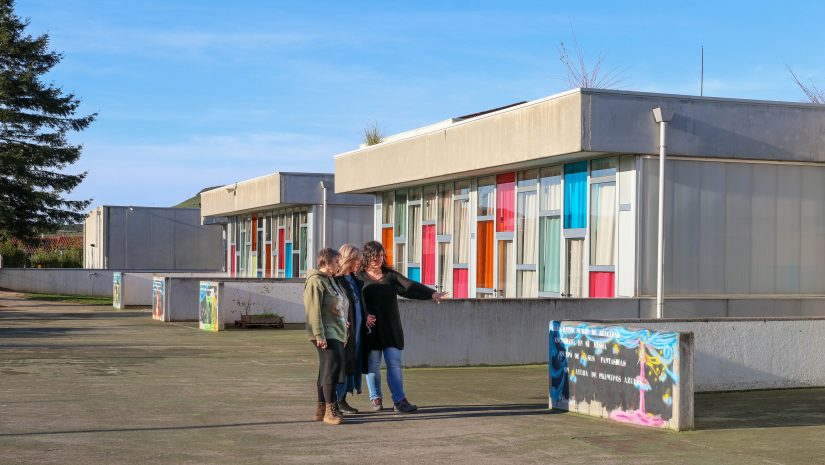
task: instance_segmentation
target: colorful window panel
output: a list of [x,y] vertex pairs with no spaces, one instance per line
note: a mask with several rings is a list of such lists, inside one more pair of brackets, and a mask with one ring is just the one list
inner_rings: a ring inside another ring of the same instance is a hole
[[385,252],[385,260],[388,267],[393,267],[393,227],[383,227],[382,230],[382,238],[381,242]]
[[477,261],[476,259],[477,279],[476,285],[478,288],[493,289],[493,255],[494,225],[492,220],[477,221]]
[[589,277],[589,296],[593,298],[611,298],[615,296],[614,276],[614,272],[590,272]]
[[497,221],[496,230],[500,232],[510,232],[514,231],[515,188],[515,173],[506,173],[497,176],[496,205],[496,215]]
[[469,277],[468,269],[464,268],[457,268],[453,270],[453,298],[468,298],[469,293],[468,282],[468,275]]
[[436,236],[435,232],[436,226],[432,224],[423,226],[422,241],[422,283],[428,285],[435,285],[436,283],[435,273],[436,257]]
[[586,228],[587,224],[587,213],[586,209],[587,199],[587,161],[564,165],[564,229],[571,229]]

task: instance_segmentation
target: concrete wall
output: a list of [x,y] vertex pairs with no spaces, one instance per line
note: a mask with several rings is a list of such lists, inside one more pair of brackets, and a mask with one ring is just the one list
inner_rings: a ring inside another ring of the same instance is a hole
[[[373,205],[364,206],[328,206],[326,218],[327,223],[326,230],[326,246],[337,249],[345,243],[351,243],[360,248],[368,241],[373,240]],[[312,209],[311,217],[313,237],[312,241],[313,247],[313,254],[310,260],[310,265],[314,267],[315,257],[322,247],[323,223],[323,210],[321,206],[315,205]]]
[[199,277],[172,277],[166,276],[164,321],[198,321],[199,290],[200,282],[210,280],[223,284],[220,299],[226,324],[233,325],[235,320],[239,320],[244,308],[248,306],[253,313],[277,313],[283,316],[287,323],[305,323],[303,304],[303,279],[279,279],[229,278],[204,275]]
[[257,314],[274,313],[283,317],[285,323],[306,323],[303,301],[304,279],[288,280],[244,282],[223,281],[222,293],[220,301],[220,313],[223,317],[225,325],[233,325],[235,321],[239,321],[243,313]]
[[[548,363],[548,352],[546,328],[550,320],[618,321],[636,326],[649,323],[648,317],[655,308],[655,301],[647,299],[474,299],[470,300],[449,300],[437,305],[429,301],[400,300],[400,310],[405,336],[404,362],[406,366],[449,366]],[[765,312],[767,324],[763,327],[750,320],[719,320],[731,322],[728,326],[716,323],[712,331],[698,323],[656,323],[663,329],[696,332],[696,390],[741,389],[825,385],[825,371],[817,369],[825,359],[825,306],[821,299],[816,307],[813,300],[799,301],[792,305],[785,301],[749,300],[666,301],[665,313],[671,318],[692,318],[697,313],[715,313],[710,311],[695,311],[703,305],[720,313],[735,309]],[[783,315],[783,319],[792,323],[773,323],[770,316],[791,311],[817,313],[821,318],[807,319]],[[781,356],[796,367],[786,373],[781,365]],[[763,357],[759,354],[773,350],[780,354]],[[777,334],[768,337],[771,330]]]
[[122,307],[141,306],[151,306],[152,290],[152,273],[127,273],[123,272],[121,282],[122,290],[122,299],[121,303]]
[[85,229],[87,236],[84,253],[84,266],[118,270],[221,270],[224,264],[222,230],[221,226],[201,226],[200,209],[188,209],[104,206],[93,210],[87,217]]
[[85,295],[107,297],[112,297],[113,287],[113,270],[77,269],[57,269],[35,268],[22,269],[16,268],[1,268],[0,273],[0,288],[21,292],[75,295]]

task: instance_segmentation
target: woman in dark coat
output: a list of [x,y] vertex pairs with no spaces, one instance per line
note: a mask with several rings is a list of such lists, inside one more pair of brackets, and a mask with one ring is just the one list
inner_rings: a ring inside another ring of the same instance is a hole
[[438,303],[447,294],[437,292],[422,284],[409,279],[386,265],[383,246],[379,242],[371,241],[363,247],[363,270],[358,276],[364,282],[363,293],[367,312],[375,316],[375,322],[370,324],[372,332],[365,341],[369,350],[367,368],[367,381],[372,409],[377,411],[383,409],[380,372],[382,355],[387,367],[387,383],[391,393],[395,412],[410,413],[417,411],[417,406],[409,403],[404,392],[401,364],[404,345],[404,337],[398,308],[397,295],[410,299],[433,300]]
[[344,413],[357,414],[358,410],[349,405],[346,401],[346,394],[356,392],[360,394],[362,390],[362,375],[366,370],[366,358],[363,354],[364,350],[363,337],[371,331],[367,325],[374,322],[375,317],[367,314],[362,292],[363,288],[363,281],[354,274],[362,268],[362,253],[358,248],[350,244],[345,244],[339,250],[341,257],[340,268],[336,279],[346,294],[350,304],[347,325],[349,329],[347,343],[345,347],[346,363],[346,374],[345,381],[337,386],[337,401],[339,409]]

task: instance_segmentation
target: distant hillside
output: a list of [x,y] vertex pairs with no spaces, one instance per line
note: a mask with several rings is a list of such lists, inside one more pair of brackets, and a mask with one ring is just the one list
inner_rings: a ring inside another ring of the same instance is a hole
[[208,187],[201,190],[197,194],[190,198],[176,205],[172,206],[172,208],[200,208],[200,194],[205,191],[211,190],[222,186],[211,186],[213,187]]

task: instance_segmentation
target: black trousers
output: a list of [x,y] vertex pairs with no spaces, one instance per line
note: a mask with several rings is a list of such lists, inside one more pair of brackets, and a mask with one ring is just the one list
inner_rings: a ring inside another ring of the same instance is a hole
[[327,348],[323,349],[316,347],[319,358],[319,371],[317,380],[318,394],[318,401],[328,403],[335,402],[334,395],[336,385],[344,382],[346,371],[345,355],[344,344],[340,341],[333,339],[327,339]]

